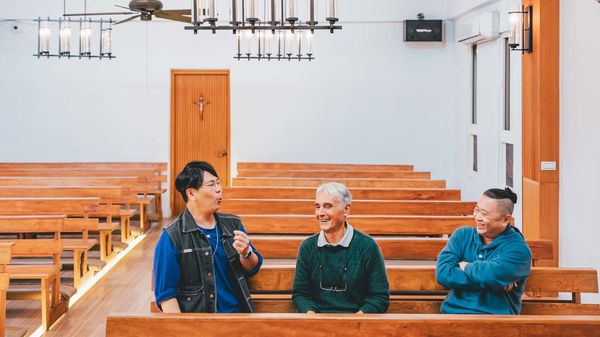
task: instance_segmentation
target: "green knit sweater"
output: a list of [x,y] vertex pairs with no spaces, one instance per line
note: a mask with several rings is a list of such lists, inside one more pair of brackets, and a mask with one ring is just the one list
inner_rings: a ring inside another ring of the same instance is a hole
[[341,246],[317,246],[318,234],[309,237],[301,244],[298,255],[292,296],[294,305],[297,311],[303,313],[311,310],[324,313],[355,313],[361,310],[365,313],[383,313],[388,309],[390,295],[388,282],[383,257],[379,248],[374,239],[354,228],[354,234],[348,248]]

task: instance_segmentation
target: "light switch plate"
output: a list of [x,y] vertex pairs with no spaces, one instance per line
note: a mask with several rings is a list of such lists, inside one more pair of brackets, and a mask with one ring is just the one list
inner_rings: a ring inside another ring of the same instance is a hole
[[557,167],[557,163],[553,161],[542,161],[541,164],[541,170],[544,171],[556,171]]

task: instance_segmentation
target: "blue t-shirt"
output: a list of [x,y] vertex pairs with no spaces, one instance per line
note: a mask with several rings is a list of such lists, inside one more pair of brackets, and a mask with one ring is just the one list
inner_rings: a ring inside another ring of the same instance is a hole
[[[177,296],[178,295],[177,288],[180,278],[180,272],[177,248],[170,238],[166,231],[163,231],[155,248],[154,263],[154,286],[155,300],[157,304]],[[229,274],[231,273],[229,262],[221,242],[222,236],[220,230],[217,235],[217,226],[213,229],[207,229],[198,227],[206,236],[212,248],[215,268],[214,273],[216,285],[216,308],[218,313],[235,313],[240,312],[239,301],[234,287],[231,283]],[[257,273],[262,264],[263,258],[251,243],[252,248],[259,260],[258,264],[250,271],[245,273],[246,276],[252,276]],[[240,225],[240,230],[246,233],[244,227]]]

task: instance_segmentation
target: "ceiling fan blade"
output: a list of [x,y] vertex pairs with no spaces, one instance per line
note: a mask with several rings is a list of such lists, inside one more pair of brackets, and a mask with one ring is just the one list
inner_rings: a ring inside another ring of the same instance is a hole
[[123,20],[117,22],[112,25],[118,25],[135,19],[141,17],[141,15],[136,15],[132,16]]
[[159,12],[170,14],[181,15],[191,15],[191,10],[189,9],[178,9],[174,10],[160,10]]
[[67,13],[63,14],[64,17],[79,16],[99,16],[118,15],[125,15],[136,14],[133,12],[99,12],[95,13]]
[[125,6],[117,5],[113,5],[116,7],[125,9],[130,10],[130,8]]
[[191,18],[185,16],[172,14],[170,13],[164,13],[164,11],[157,11],[153,13],[155,17],[165,19],[187,23],[191,23]]

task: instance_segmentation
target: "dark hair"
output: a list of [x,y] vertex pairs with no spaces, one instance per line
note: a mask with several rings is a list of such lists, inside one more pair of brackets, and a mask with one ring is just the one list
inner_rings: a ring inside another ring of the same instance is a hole
[[495,199],[501,201],[501,210],[506,214],[512,215],[514,208],[514,204],[516,204],[518,199],[516,194],[508,187],[504,189],[493,188],[486,190],[483,194],[491,199]]
[[218,178],[217,173],[214,168],[210,163],[201,161],[193,161],[189,162],[177,176],[175,180],[175,187],[182,197],[185,203],[187,203],[188,199],[186,192],[186,190],[190,188],[199,189],[202,185],[204,176],[204,172],[208,172]]

